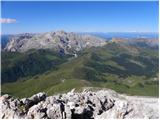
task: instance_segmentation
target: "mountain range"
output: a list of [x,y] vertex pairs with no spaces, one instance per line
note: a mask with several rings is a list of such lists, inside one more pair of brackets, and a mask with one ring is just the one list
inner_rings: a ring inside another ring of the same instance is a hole
[[78,91],[85,87],[105,88],[109,88],[121,93],[126,93],[132,95],[159,96],[158,95],[159,82],[158,77],[158,47],[158,39],[152,38],[113,38],[109,40],[90,34],[80,34],[72,32],[68,33],[64,31],[59,31],[55,32],[51,32],[38,34],[20,34],[12,36],[5,46],[2,51],[2,94],[7,93],[19,97],[27,97],[37,93],[43,91],[50,95],[57,93],[69,91],[70,89],[74,88]]
[[29,51],[27,50],[34,49],[53,49],[56,51],[57,51],[68,54],[74,54],[79,51],[83,49],[83,48],[95,46],[101,46],[105,44],[105,43],[104,39],[91,35],[82,35],[71,32],[72,33],[67,33],[64,31],[58,31],[56,32],[51,32],[40,34],[20,34],[13,37],[10,40],[4,49],[7,51],[16,52],[14,51],[22,52]]

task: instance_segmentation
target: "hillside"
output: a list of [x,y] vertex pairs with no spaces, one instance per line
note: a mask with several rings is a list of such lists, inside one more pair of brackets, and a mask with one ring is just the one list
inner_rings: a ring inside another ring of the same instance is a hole
[[16,96],[23,97],[30,96],[38,92],[43,91],[50,95],[57,93],[68,91],[73,88],[76,88],[76,90],[81,90],[82,87],[93,86],[91,87],[109,88],[121,93],[126,93],[132,95],[158,96],[158,82],[159,84],[158,75],[158,49],[153,49],[147,46],[145,47],[140,47],[133,45],[121,43],[109,42],[105,46],[99,47],[95,47],[89,48],[79,52],[77,58],[72,59],[62,64],[58,65],[56,70],[49,70],[42,74],[38,74],[34,76],[23,81],[19,81],[12,83],[7,83],[2,85],[2,93],[8,93]]
[[25,77],[29,78],[37,74],[40,74],[48,70],[53,69],[51,70],[56,70],[57,65],[61,64],[67,61],[69,57],[72,57],[69,55],[63,55],[53,52],[55,51],[49,50],[44,50],[40,49],[42,50],[31,50],[24,53],[14,52],[6,52],[2,51],[2,57],[1,55],[2,61],[1,60],[2,66],[2,70],[1,74],[2,78],[2,84],[5,83],[10,82],[14,82],[21,79],[22,81],[24,77]]

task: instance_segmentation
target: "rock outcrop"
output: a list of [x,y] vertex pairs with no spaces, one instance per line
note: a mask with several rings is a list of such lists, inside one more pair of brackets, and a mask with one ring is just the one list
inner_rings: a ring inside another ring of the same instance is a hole
[[19,52],[23,52],[27,51],[31,49],[53,49],[53,50],[61,52],[63,55],[63,53],[70,54],[75,54],[79,51],[87,47],[97,46],[101,46],[105,45],[105,40],[101,38],[91,35],[84,35],[76,33],[71,32],[69,33],[62,31],[58,31],[56,32],[50,32],[39,34],[28,34],[30,33],[16,35],[11,37],[9,41],[4,49],[5,51],[9,51],[13,52],[17,51]]
[[72,90],[73,91],[66,93],[68,94],[61,94],[53,96],[49,96],[47,97],[45,93],[39,93],[29,98],[18,99],[11,97],[13,96],[5,95],[1,96],[0,100],[1,108],[1,118],[4,119],[14,118],[14,119],[18,118],[33,119],[50,119],[48,118],[55,119],[73,119],[77,118],[81,119],[81,118],[85,119],[98,118],[102,119],[115,118],[123,119],[128,118],[150,118],[154,119],[154,118],[158,119],[158,113],[159,115],[158,108],[158,98],[141,97],[131,96],[122,95],[115,92],[111,90],[102,90],[94,92],[89,90],[85,90],[81,93],[77,93]]

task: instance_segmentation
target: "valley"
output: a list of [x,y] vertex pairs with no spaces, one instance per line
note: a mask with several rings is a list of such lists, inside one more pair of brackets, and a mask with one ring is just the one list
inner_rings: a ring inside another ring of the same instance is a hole
[[[28,97],[39,92],[45,92],[50,95],[67,92],[74,88],[78,91],[81,91],[83,87],[107,88],[112,89],[120,93],[125,93],[130,95],[153,96],[158,96],[159,94],[158,90],[159,86],[158,73],[158,48],[155,44],[151,46],[145,41],[151,41],[151,39],[142,39],[140,44],[137,40],[131,42],[124,40],[115,39],[110,41],[106,41],[105,44],[97,46],[96,42],[89,47],[85,47],[82,49],[77,51],[71,48],[76,46],[74,45],[69,49],[63,48],[65,52],[61,55],[61,49],[55,50],[51,48],[46,49],[45,45],[43,49],[31,49],[23,52],[13,51],[2,51],[2,94],[10,94],[19,97]],[[64,36],[55,44],[61,44],[62,47],[65,44],[60,40],[63,39],[64,41],[68,39]],[[86,43],[78,43],[77,45],[85,46]],[[90,39],[88,44],[92,43],[92,39]],[[22,44],[31,44],[25,42]],[[97,41],[100,38],[96,37]],[[77,56],[73,55],[74,52]],[[68,52],[72,49],[72,52]],[[12,48],[16,45],[16,43]]]

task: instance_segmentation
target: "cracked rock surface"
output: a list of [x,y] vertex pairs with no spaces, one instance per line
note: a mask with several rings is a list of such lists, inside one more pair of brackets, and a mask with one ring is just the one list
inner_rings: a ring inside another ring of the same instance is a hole
[[159,117],[158,102],[158,98],[144,97],[130,96],[119,94],[111,90],[103,90],[95,91],[85,90],[82,92],[78,93],[73,90],[65,94],[61,94],[52,96],[48,96],[44,93],[43,92],[36,94],[29,98],[18,99],[14,98],[11,96],[6,94],[6,95],[1,96],[0,101],[1,107],[1,111],[0,111],[2,120],[3,119],[43,119],[77,119],[75,118],[82,119],[104,119],[113,118],[120,119],[131,118],[135,119],[139,118],[144,119],[142,118],[158,119]]

